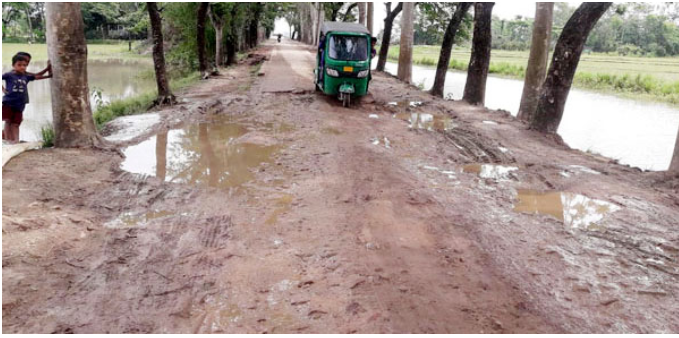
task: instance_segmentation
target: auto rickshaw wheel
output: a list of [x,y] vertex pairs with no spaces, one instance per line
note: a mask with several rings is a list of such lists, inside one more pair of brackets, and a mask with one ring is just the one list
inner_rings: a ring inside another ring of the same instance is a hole
[[342,99],[343,107],[348,108],[350,105],[350,99],[351,95],[347,94],[343,94]]

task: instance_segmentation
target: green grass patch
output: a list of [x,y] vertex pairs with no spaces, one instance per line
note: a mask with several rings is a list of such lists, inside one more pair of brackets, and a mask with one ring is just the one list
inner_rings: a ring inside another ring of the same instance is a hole
[[42,126],[40,131],[43,144],[42,145],[43,148],[47,148],[52,147],[54,146],[55,132],[53,126],[49,124]]
[[[100,107],[95,111],[93,115],[96,126],[99,130],[108,122],[118,117],[145,113],[150,108],[158,94],[154,91],[140,94],[136,96],[114,101]],[[170,81],[170,86],[174,93],[199,81],[201,75],[197,72],[192,72],[184,76],[174,79]]]
[[[88,59],[126,59],[135,60],[146,59],[151,60],[151,56],[138,54],[134,49],[135,43],[133,43],[133,51],[128,51],[128,44],[126,42],[115,44],[88,44]],[[18,51],[28,52],[32,57],[32,61],[46,61],[48,57],[46,44],[34,43],[36,44],[2,43],[2,60],[3,68],[11,67],[11,59]]]
[[[604,91],[635,99],[640,99],[679,104],[679,58],[665,58],[633,57],[599,53],[583,54],[574,79],[574,87]],[[489,67],[489,73],[521,80],[525,79],[525,69],[528,58],[528,52],[492,50],[491,55],[491,63]],[[426,66],[437,67],[440,46],[414,46],[413,63]],[[470,56],[470,51],[457,49],[452,52],[449,69],[466,72]],[[399,46],[391,46],[388,55],[389,60],[398,61]]]

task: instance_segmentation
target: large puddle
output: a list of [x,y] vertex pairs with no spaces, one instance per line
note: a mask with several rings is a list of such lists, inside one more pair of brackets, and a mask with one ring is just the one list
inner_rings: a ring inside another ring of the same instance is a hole
[[[622,163],[650,170],[666,170],[670,163],[679,125],[679,108],[664,104],[632,100],[585,90],[572,89],[569,94],[563,118],[558,132],[569,146],[584,151],[590,151],[618,160]],[[486,107],[493,109],[504,109],[516,115],[519,105],[523,87],[523,81],[489,76],[486,91]],[[466,72],[449,71],[446,76],[444,93],[457,100],[461,99],[466,81]],[[434,80],[435,68],[414,65],[413,70],[413,83],[423,84],[425,89],[431,88]],[[394,75],[398,66],[394,63],[388,62],[385,69]]]
[[[244,124],[228,122],[216,122],[195,124],[161,133],[136,145],[128,147],[123,151],[126,157],[121,165],[122,169],[130,172],[155,176],[168,182],[184,183],[207,187],[230,189],[236,188],[254,179],[255,171],[264,165],[272,162],[274,154],[282,147],[278,145],[265,145],[235,141],[248,132],[248,128]],[[287,129],[288,126],[265,125],[263,129],[274,130]]]
[[[155,82],[152,74],[153,66],[151,62],[137,61],[125,61],[116,59],[108,60],[88,60],[88,82],[91,95],[90,100],[93,110],[100,104],[137,95],[155,89]],[[30,103],[26,107],[24,113],[24,120],[20,128],[20,136],[22,140],[31,141],[40,140],[40,130],[42,126],[51,125],[52,119],[50,84],[51,80],[43,80],[30,83],[29,88]],[[31,72],[36,72],[45,68],[46,62],[34,61],[27,70]],[[10,70],[9,65],[3,65],[3,73]],[[145,71],[150,71],[149,76],[145,76]]]
[[607,215],[619,210],[621,208],[609,202],[589,198],[585,196],[573,193],[554,191],[520,190],[517,190],[517,202],[514,207],[514,211],[526,213],[548,215],[556,218],[564,223],[567,227],[585,230],[598,231],[604,228],[601,223]]

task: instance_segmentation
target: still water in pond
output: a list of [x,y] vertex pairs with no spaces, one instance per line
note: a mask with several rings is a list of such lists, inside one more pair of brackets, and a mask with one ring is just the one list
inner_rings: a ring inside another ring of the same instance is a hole
[[248,130],[245,126],[234,123],[200,123],[162,133],[138,144],[127,148],[123,151],[126,157],[121,165],[122,169],[130,172],[154,176],[169,182],[185,183],[226,189],[237,188],[243,184],[254,179],[254,171],[264,163],[272,163],[274,154],[281,148],[277,145],[269,146],[235,142],[235,139],[246,134]]
[[[669,167],[679,125],[679,108],[664,104],[632,100],[585,90],[572,89],[568,98],[563,118],[558,131],[566,143],[573,148],[585,151],[590,151],[618,160],[622,163],[649,170],[665,170]],[[524,81],[488,76],[486,93],[486,107],[493,109],[504,109],[516,115],[519,105]],[[446,74],[445,95],[457,100],[461,99],[466,79],[466,72],[450,71]],[[413,65],[413,84],[423,84],[428,90],[433,84],[435,69]],[[385,71],[395,74],[398,66],[394,63],[388,62]]]
[[[88,60],[88,82],[91,95],[90,100],[93,111],[98,103],[107,103],[113,100],[134,96],[155,89],[153,76],[142,76],[147,74],[142,74],[153,70],[152,63],[141,61],[127,61],[116,59],[108,60]],[[20,139],[28,141],[40,140],[40,130],[42,126],[50,125],[52,120],[52,109],[51,105],[50,80],[41,80],[32,82],[28,85],[30,101],[24,112],[24,119],[20,128]],[[33,61],[28,68],[28,72],[37,72],[45,68],[47,62]],[[11,70],[10,66],[3,66],[3,73]],[[94,93],[99,92],[100,96]]]

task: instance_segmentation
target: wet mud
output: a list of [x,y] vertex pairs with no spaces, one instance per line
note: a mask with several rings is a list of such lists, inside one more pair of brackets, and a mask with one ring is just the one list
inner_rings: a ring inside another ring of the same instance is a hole
[[302,91],[277,92],[287,67],[296,67],[293,88],[305,85],[315,54],[296,44],[264,45],[255,59],[267,61],[262,69],[279,69],[257,77],[247,60],[179,95],[191,99],[175,107],[157,111],[157,121],[134,133],[110,127],[122,154],[74,149],[48,149],[23,154],[3,168],[3,333],[577,333],[678,332],[679,312],[677,308],[679,240],[675,219],[679,219],[677,190],[656,173],[643,173],[591,154],[579,152],[532,132],[505,113],[434,98],[387,75],[374,73],[369,95],[347,110],[331,98]]

